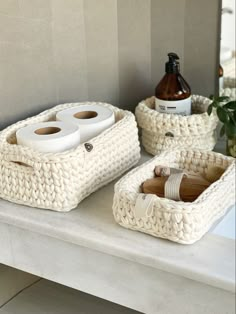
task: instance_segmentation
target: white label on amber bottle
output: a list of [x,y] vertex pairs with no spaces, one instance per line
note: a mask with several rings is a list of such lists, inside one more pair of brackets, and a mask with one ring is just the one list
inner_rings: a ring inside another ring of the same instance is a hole
[[162,100],[158,98],[156,98],[155,103],[155,108],[158,112],[162,113],[173,114],[177,114],[186,116],[187,115],[191,115],[191,97],[188,97],[188,98],[181,100],[170,101]]

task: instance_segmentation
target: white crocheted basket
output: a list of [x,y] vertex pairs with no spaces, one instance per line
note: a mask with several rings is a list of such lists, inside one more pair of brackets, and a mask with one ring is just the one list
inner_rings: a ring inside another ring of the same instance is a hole
[[[218,153],[202,151],[176,151],[168,153],[166,152],[153,158],[144,164],[136,168],[127,174],[116,183],[113,204],[113,211],[114,217],[117,223],[126,228],[143,232],[158,237],[164,238],[184,244],[190,244],[200,239],[220,217],[224,215],[229,207],[235,203],[235,159]],[[210,185],[194,202],[189,202],[175,201],[153,195],[152,213],[146,213],[141,217],[136,215],[135,207],[136,201],[141,192],[141,184],[148,179],[154,177],[154,170],[156,165],[168,166],[183,169],[187,172],[192,173],[203,173],[206,168],[211,165],[220,166],[226,169],[224,173],[219,180]]]
[[180,149],[195,149],[212,150],[216,143],[217,138],[216,133],[216,127],[218,123],[218,119],[214,111],[210,117],[206,112],[211,100],[201,96],[194,95],[192,98],[192,115],[188,116],[184,116],[172,114],[168,114],[160,113],[155,110],[155,97],[148,98],[140,103],[136,108],[135,114],[139,126],[142,130],[142,143],[146,151],[153,155],[157,155],[164,151]]
[[96,104],[95,103],[75,103],[59,105],[38,115],[19,122],[8,127],[0,133],[0,197],[7,200],[17,203],[35,207],[50,209],[57,211],[68,211],[76,206],[80,201],[99,188],[113,180],[138,162],[140,155],[140,147],[138,137],[138,130],[134,115],[130,112],[102,103],[96,103],[103,106],[108,107],[114,111],[116,120],[115,124],[87,143],[79,145],[78,147],[61,153],[44,153],[38,152],[30,148],[16,144],[16,139],[15,134],[18,129],[27,125],[44,121],[55,120],[56,113],[63,109],[84,104],[91,105]]

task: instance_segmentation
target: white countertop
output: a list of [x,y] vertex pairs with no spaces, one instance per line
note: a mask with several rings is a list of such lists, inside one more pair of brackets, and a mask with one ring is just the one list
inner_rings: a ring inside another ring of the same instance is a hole
[[231,208],[230,208],[228,212],[225,216],[221,221],[217,223],[217,225],[212,228],[211,233],[224,237],[235,240],[236,236],[235,225],[236,220],[235,213],[235,207]]
[[[114,182],[94,193],[78,205],[77,208],[68,213],[61,213],[18,205],[0,199],[0,222],[52,237],[111,255],[120,257],[124,259],[162,270],[233,292],[235,289],[235,220],[233,221],[235,208],[231,209],[226,217],[210,232],[204,236],[201,240],[194,244],[189,246],[177,244],[166,240],[160,239],[134,231],[127,230],[116,224],[113,218],[112,209]],[[142,159],[143,161],[150,157],[145,154]]]

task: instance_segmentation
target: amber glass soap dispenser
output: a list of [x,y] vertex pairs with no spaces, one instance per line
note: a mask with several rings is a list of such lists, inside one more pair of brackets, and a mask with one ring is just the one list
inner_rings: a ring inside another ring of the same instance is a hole
[[190,115],[191,113],[191,90],[189,85],[184,79],[180,73],[179,68],[179,61],[178,63],[179,58],[176,53],[170,52],[172,53],[168,53],[169,61],[165,65],[165,69],[166,73],[162,79],[157,86],[155,92],[156,99],[155,102],[155,108],[158,112],[171,114]]

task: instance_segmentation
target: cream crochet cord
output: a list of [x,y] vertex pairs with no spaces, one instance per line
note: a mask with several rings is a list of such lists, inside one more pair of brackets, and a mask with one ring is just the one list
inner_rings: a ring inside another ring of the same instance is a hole
[[94,191],[113,180],[138,162],[140,155],[140,149],[138,137],[138,131],[134,115],[130,112],[119,109],[108,104],[97,103],[110,108],[115,112],[116,122],[112,127],[106,130],[96,137],[90,140],[89,143],[80,145],[76,148],[60,153],[41,153],[33,150],[33,149],[16,144],[16,139],[15,134],[18,129],[26,125],[44,121],[55,120],[55,116],[58,111],[67,108],[84,104],[91,105],[95,103],[71,103],[57,106],[34,117],[19,122],[0,132],[0,197],[13,202],[41,208],[45,208],[60,211],[68,211],[77,206],[78,203]]
[[135,114],[137,119],[138,125],[142,131],[142,143],[146,151],[154,155],[160,154],[161,152],[176,149],[197,149],[212,150],[216,143],[216,127],[218,123],[218,119],[214,111],[210,117],[206,111],[211,101],[210,99],[200,96],[194,95],[192,98],[192,115],[188,116],[183,116],[171,114],[166,114],[160,113],[155,110],[154,111],[155,97],[148,98],[140,103],[136,108]]

